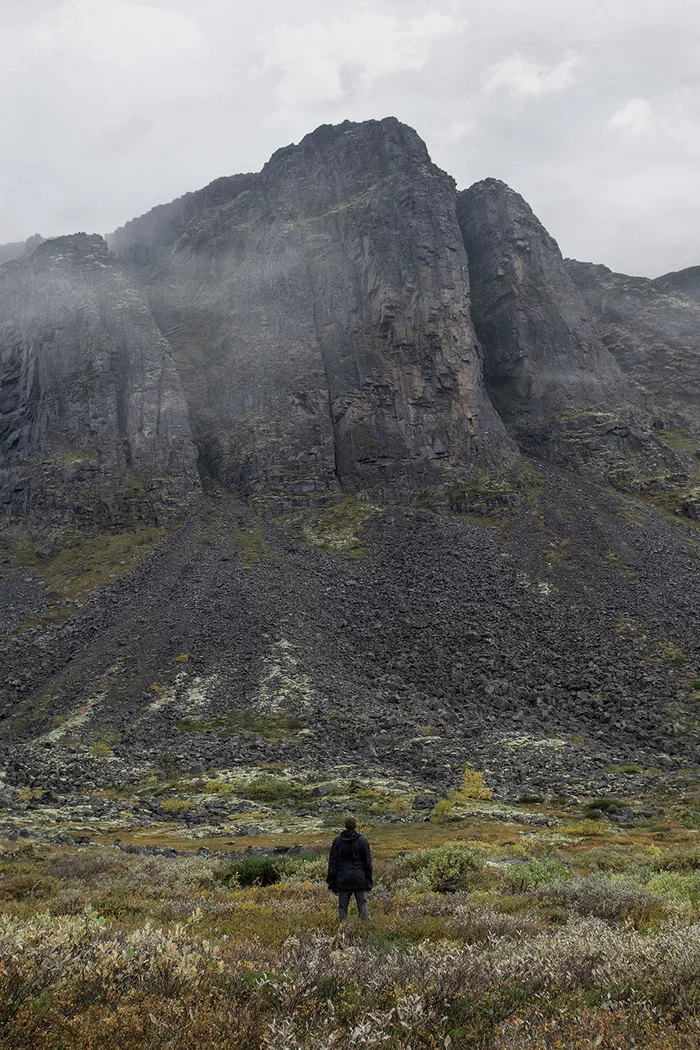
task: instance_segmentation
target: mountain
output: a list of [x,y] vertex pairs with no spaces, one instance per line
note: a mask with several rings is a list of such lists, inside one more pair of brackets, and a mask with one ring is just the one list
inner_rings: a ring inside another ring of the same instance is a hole
[[455,214],[453,181],[433,165],[418,135],[394,119],[320,128],[297,145],[278,151],[259,175],[225,180],[173,206],[166,220],[160,209],[128,224],[109,238],[116,255],[134,267],[148,292],[155,318],[173,348],[188,399],[193,429],[205,469],[217,480],[240,494],[293,494],[341,489],[430,486],[476,465],[492,466],[514,455],[514,449],[483,388],[481,356],[470,315],[466,255]]
[[[501,795],[645,790],[649,768],[672,790],[674,772],[698,761],[700,509],[698,310],[690,274],[647,281],[567,259],[518,193],[492,178],[459,193],[413,130],[389,118],[320,129],[274,154],[262,172],[226,177],[131,221],[104,239],[83,234],[51,240],[0,268],[0,592],[3,659],[0,671],[0,751],[6,763],[8,820],[51,823],[52,813],[80,805],[80,792],[147,782],[155,769],[183,776],[219,768],[307,770],[318,778],[339,767],[370,778],[396,775],[443,793],[468,762],[483,770]],[[234,799],[216,811],[224,821],[243,803]],[[92,815],[99,822],[109,804],[95,797]]]

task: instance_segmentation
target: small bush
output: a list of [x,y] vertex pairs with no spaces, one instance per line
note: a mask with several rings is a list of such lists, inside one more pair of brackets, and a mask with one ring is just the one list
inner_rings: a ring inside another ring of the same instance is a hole
[[422,868],[430,890],[441,893],[476,889],[481,883],[484,863],[481,855],[475,850],[461,848],[449,843],[442,846],[422,852]]
[[566,834],[572,835],[589,836],[603,836],[606,832],[607,828],[596,820],[588,818],[577,822],[564,825],[561,830]]
[[595,799],[588,803],[586,809],[596,809],[600,811],[611,811],[613,812],[624,807],[624,803],[617,799],[613,798],[601,798],[599,799]]
[[647,888],[652,892],[661,894],[677,900],[688,900],[694,905],[700,904],[700,872],[696,871],[685,872],[675,871],[661,871],[652,877]]
[[554,882],[567,881],[571,876],[565,865],[554,859],[545,857],[538,860],[533,860],[525,864],[515,864],[506,868],[503,878],[506,888],[513,893],[523,893],[533,889],[540,885]]
[[689,847],[681,847],[665,851],[653,860],[652,867],[658,871],[664,870],[673,871],[688,871],[700,869],[700,846],[691,846]]
[[270,857],[254,855],[247,856],[230,864],[225,866],[221,872],[222,881],[230,883],[232,877],[240,887],[259,886],[270,886],[295,875],[317,858],[312,854],[302,854],[292,857]]
[[93,741],[88,752],[92,757],[105,757],[112,756],[114,753],[111,747],[103,740]]
[[245,786],[242,790],[246,797],[252,800],[272,803],[288,798],[292,792],[292,787],[288,781],[270,776],[262,776],[255,779]]
[[56,879],[31,873],[13,875],[0,881],[0,899],[20,901],[29,900],[40,900],[50,898],[57,892],[58,886]]
[[460,787],[451,795],[456,802],[474,800],[490,800],[493,796],[493,791],[486,785],[483,772],[479,772],[467,767],[464,772],[461,780]]
[[160,804],[162,809],[166,814],[175,815],[194,809],[192,801],[172,797],[164,800]]
[[624,881],[597,876],[588,876],[539,886],[536,896],[544,903],[566,908],[582,916],[595,917],[608,921],[626,921],[638,926],[644,926],[662,921],[666,917],[667,909],[662,896],[647,889],[638,887]]
[[51,858],[48,865],[51,875],[60,879],[71,879],[89,881],[95,877],[109,873],[113,873],[123,867],[123,863],[116,856],[85,850],[62,853]]
[[455,803],[449,800],[440,800],[433,808],[431,812],[431,820],[436,823],[440,824],[447,823],[454,818],[453,812]]

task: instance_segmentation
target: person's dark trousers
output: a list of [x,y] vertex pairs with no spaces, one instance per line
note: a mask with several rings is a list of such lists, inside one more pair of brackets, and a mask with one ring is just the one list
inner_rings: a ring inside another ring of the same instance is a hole
[[360,920],[369,921],[369,913],[365,890],[355,890],[353,891],[339,891],[338,895],[339,913],[339,920],[343,921],[347,919],[350,898],[354,895],[356,901]]

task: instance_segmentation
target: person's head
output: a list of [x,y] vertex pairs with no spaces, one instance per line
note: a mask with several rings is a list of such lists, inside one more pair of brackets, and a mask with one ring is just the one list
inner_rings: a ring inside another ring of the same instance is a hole
[[358,822],[356,817],[353,815],[349,815],[345,818],[344,825],[346,830],[356,830]]

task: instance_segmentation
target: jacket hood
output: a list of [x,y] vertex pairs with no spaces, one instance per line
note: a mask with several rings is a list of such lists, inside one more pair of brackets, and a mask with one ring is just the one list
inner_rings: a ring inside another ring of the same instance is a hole
[[347,841],[352,841],[354,838],[359,837],[360,833],[355,829],[346,829],[342,831],[340,837]]

